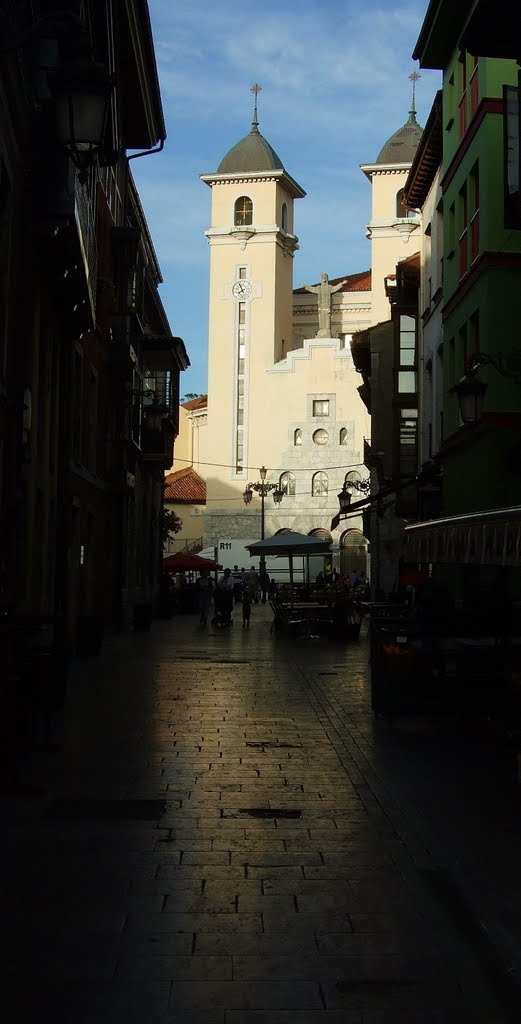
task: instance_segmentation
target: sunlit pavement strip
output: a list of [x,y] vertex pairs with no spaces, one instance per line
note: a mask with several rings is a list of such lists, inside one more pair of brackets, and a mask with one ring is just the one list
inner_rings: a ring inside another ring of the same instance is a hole
[[119,637],[107,645],[101,657],[75,666],[68,704],[65,754],[36,758],[23,769],[49,781],[49,795],[41,804],[10,806],[9,892],[3,930],[11,936],[10,981],[18,992],[16,1021],[208,1024],[318,1024],[329,1020],[350,1024],[503,1022],[470,943],[465,942],[423,883],[422,870],[433,868],[429,854],[372,763],[377,744],[368,701],[368,651],[366,642],[344,647],[313,640],[285,640],[269,633],[270,609],[255,607],[250,631],[200,629],[192,615],[154,624],[151,633]]

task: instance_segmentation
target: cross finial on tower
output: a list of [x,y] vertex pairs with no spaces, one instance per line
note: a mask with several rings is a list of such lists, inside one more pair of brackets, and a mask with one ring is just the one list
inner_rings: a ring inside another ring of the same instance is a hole
[[410,116],[410,120],[416,120],[415,94],[415,90],[416,82],[422,77],[417,71],[413,71],[408,77],[412,84],[412,101],[411,108],[409,112]]
[[256,82],[249,90],[254,94],[254,112],[252,124],[252,131],[257,133],[258,129],[257,104],[257,99],[258,93],[262,90],[262,86]]

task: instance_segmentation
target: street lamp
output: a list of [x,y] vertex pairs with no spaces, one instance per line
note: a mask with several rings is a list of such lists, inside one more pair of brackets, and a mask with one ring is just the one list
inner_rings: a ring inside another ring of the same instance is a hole
[[110,99],[114,86],[114,79],[107,71],[104,65],[93,60],[90,54],[86,54],[49,75],[49,81],[55,101],[57,126],[59,139],[78,171],[78,179],[83,184],[87,181],[88,169],[93,166],[103,147]]
[[[54,101],[58,138],[79,172],[78,179],[83,184],[87,182],[89,170],[103,154],[109,106],[115,83],[114,75],[109,74],[104,64],[94,59],[87,23],[83,17],[73,11],[65,9],[63,2],[60,8],[50,9],[33,18],[27,24],[28,4],[8,5],[12,10],[2,15],[8,24],[2,26],[3,34],[0,46],[0,54],[15,52],[36,39],[34,52],[39,54],[39,43],[45,39],[46,52],[61,51],[67,54],[66,61],[47,71],[46,97],[50,94]],[[113,152],[105,162],[117,163],[118,153]]]
[[[243,499],[246,505],[250,504],[252,500],[254,491],[260,495],[261,499],[261,540],[264,540],[265,532],[265,498],[271,492],[273,492],[273,499],[275,504],[280,504],[284,493],[278,484],[272,483],[266,481],[267,469],[263,466],[259,469],[260,481],[248,483],[243,494]],[[261,554],[260,563],[261,571],[265,570],[265,557]]]
[[338,497],[341,514],[346,514],[349,510],[352,497],[355,491],[360,493],[367,494],[370,489],[370,479],[362,480],[357,472],[347,474],[341,491],[339,492]]
[[479,379],[477,375],[481,367],[490,365],[502,376],[521,384],[521,351],[515,351],[506,355],[498,353],[495,357],[484,352],[474,354],[470,360],[465,374],[453,387],[449,389],[449,393],[457,395],[462,423],[476,423],[481,419],[483,414],[484,398],[488,385]]

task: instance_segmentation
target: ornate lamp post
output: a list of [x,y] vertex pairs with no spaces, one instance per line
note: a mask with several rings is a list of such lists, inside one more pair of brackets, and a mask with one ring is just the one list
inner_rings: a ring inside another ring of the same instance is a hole
[[476,353],[471,357],[464,376],[448,392],[455,394],[458,400],[461,418],[463,423],[476,423],[483,417],[484,399],[488,385],[477,376],[481,367],[491,366],[502,376],[521,384],[521,351],[517,350],[507,354],[499,353],[493,356],[484,352]]
[[[275,504],[280,504],[283,496],[283,492],[277,484],[266,482],[267,468],[262,466],[259,471],[261,481],[248,483],[243,494],[243,500],[247,506],[251,503],[254,491],[260,495],[261,499],[261,540],[264,540],[265,532],[265,498],[271,492],[273,492],[273,499]],[[261,572],[265,571],[265,557],[262,555],[260,559],[260,564]]]

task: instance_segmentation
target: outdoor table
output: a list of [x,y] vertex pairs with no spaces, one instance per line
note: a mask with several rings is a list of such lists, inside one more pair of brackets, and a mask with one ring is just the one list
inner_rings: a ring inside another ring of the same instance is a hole
[[271,604],[274,615],[271,631],[275,631],[279,628],[286,629],[291,626],[302,624],[304,628],[303,635],[307,638],[311,638],[310,627],[311,623],[320,619],[328,621],[331,615],[331,611],[327,604],[318,602],[308,601],[307,602],[281,603]]

